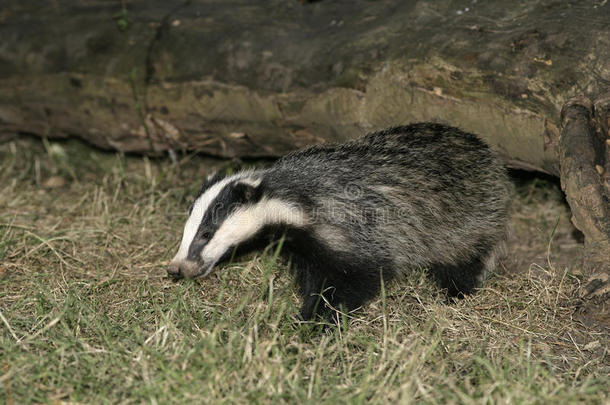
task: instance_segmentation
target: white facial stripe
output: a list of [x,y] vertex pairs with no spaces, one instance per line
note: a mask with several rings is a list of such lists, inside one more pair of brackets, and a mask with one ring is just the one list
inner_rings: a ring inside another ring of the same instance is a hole
[[253,236],[265,225],[278,224],[288,224],[298,227],[302,227],[307,223],[305,214],[298,208],[288,203],[275,199],[269,199],[263,198],[261,201],[253,205],[238,209],[226,219],[214,235],[211,241],[203,248],[202,257],[205,264],[215,264],[230,247],[246,241]]
[[186,260],[187,258],[189,248],[194,238],[205,213],[213,201],[228,183],[244,175],[245,174],[238,174],[224,179],[213,185],[200,196],[198,197],[193,206],[191,214],[187,220],[184,228],[182,241],[178,252],[175,256],[172,261],[177,261]]
[[259,179],[261,178],[255,179],[245,178],[241,180],[240,179],[238,183],[242,183],[248,185],[252,187],[258,187],[263,179]]

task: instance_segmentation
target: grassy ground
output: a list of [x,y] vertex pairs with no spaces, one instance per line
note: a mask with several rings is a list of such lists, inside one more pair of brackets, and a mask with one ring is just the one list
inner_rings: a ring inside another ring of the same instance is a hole
[[205,280],[172,282],[165,275],[164,266],[177,248],[188,205],[204,174],[227,163],[192,156],[173,166],[169,161],[104,154],[77,144],[52,144],[24,139],[0,145],[0,382],[0,403],[54,402],[109,403],[225,402],[238,403],[292,402],[359,403],[369,402],[480,403],[607,403],[610,387],[609,335],[599,326],[587,327],[575,319],[579,281],[576,265],[581,246],[569,222],[569,214],[556,184],[542,179],[518,179],[508,260],[479,293],[450,305],[420,271],[403,282],[388,285],[382,297],[355,314],[346,328],[317,333],[295,321],[299,303],[287,271],[274,260],[274,252],[261,253],[224,267]]

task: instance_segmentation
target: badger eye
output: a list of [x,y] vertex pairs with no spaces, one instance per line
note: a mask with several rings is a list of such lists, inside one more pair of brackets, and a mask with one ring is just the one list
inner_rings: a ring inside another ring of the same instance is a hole
[[206,239],[206,240],[210,238],[211,234],[209,231],[206,231],[202,232],[200,236],[201,236],[202,239]]

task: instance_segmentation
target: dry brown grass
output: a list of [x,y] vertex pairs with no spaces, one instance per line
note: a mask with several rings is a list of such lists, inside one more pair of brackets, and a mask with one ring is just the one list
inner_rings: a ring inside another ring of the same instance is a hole
[[450,304],[420,271],[403,282],[390,284],[381,297],[352,315],[348,326],[317,333],[293,320],[299,304],[287,271],[274,261],[273,250],[224,267],[207,280],[174,282],[165,277],[164,266],[178,244],[187,206],[203,175],[216,167],[226,167],[226,162],[190,156],[174,166],[169,161],[105,154],[74,143],[48,143],[23,138],[0,146],[0,361],[0,402],[13,403],[60,401],[79,402],[289,402],[372,402],[487,403],[608,402],[609,384],[608,333],[600,327],[586,327],[574,318],[579,283],[577,265],[581,247],[569,222],[569,214],[556,184],[539,178],[518,180],[508,259],[503,270],[491,277],[480,292]]

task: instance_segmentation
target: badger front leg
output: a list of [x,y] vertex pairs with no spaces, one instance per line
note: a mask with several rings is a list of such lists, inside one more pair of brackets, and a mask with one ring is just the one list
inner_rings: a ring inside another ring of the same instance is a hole
[[327,319],[330,314],[329,308],[327,308],[324,298],[328,299],[328,293],[323,299],[325,280],[326,279],[319,277],[319,274],[307,271],[298,271],[297,280],[299,291],[303,301],[300,312],[300,316],[302,320],[311,320],[317,315]]
[[334,323],[337,310],[347,312],[357,309],[379,293],[381,284],[381,271],[374,269],[366,272],[361,269],[340,269],[332,268],[318,269],[311,266],[297,268],[297,283],[303,299],[300,315],[303,320],[309,320],[319,317]]

